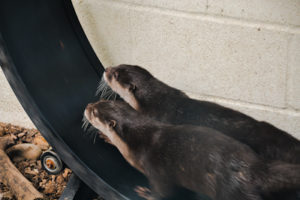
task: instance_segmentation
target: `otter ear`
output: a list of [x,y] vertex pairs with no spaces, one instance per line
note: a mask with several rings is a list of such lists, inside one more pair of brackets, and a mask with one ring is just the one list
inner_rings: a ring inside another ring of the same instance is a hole
[[109,123],[109,127],[114,128],[116,126],[117,122],[114,120],[110,120]]
[[116,70],[113,74],[113,75],[116,81],[117,80],[118,82],[119,76],[119,72],[117,71]]
[[129,91],[134,92],[136,90],[136,86],[130,83],[129,86]]

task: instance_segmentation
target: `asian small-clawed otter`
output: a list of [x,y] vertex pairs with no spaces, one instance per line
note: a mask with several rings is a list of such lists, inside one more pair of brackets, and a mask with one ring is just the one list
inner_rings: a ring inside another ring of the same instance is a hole
[[123,101],[100,101],[88,105],[85,110],[84,115],[93,126],[101,131],[120,152],[127,161],[134,167],[144,174],[148,178],[150,185],[150,190],[138,188],[138,194],[149,200],[153,200],[165,198],[170,196],[174,193],[174,188],[179,187],[185,188],[199,194],[204,194],[214,200],[261,200],[266,196],[275,191],[300,188],[300,165],[290,164],[277,162],[271,163],[266,163],[254,152],[247,146],[215,130],[201,126],[185,125],[171,125],[160,122],[139,113]]
[[300,141],[283,131],[266,122],[258,121],[244,114],[229,108],[224,107],[215,103],[205,101],[201,101],[189,98],[185,93],[169,86],[160,81],[153,76],[146,70],[138,66],[126,65],[121,65],[114,67],[110,67],[105,70],[104,79],[108,85],[136,110],[146,115],[161,121],[173,124],[187,124],[198,125],[212,128],[247,145],[265,160],[269,161],[278,160],[296,164],[300,164]]

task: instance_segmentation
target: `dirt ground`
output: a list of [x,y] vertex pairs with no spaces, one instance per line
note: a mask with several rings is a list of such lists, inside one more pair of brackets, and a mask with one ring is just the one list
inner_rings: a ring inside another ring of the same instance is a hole
[[[61,174],[57,175],[49,175],[46,171],[42,169],[41,162],[40,160],[22,160],[24,161],[13,162],[19,170],[35,187],[39,191],[45,195],[45,199],[54,200],[59,198],[66,185],[71,174],[72,173],[70,169],[66,168],[64,170]],[[11,134],[16,135],[16,144],[25,143],[31,143],[36,145],[41,148],[42,152],[50,148],[49,144],[46,141],[37,130],[33,129],[27,129],[9,124],[1,123],[0,121],[0,137],[4,135]],[[4,185],[0,179],[0,200],[15,200],[16,198],[10,193],[9,188]]]

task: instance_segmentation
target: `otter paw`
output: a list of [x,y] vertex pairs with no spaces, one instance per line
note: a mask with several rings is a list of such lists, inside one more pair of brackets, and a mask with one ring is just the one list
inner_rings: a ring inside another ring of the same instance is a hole
[[135,193],[136,191],[138,195],[143,198],[148,200],[152,200],[154,198],[152,198],[150,189],[149,189],[146,187],[137,186],[135,189]]

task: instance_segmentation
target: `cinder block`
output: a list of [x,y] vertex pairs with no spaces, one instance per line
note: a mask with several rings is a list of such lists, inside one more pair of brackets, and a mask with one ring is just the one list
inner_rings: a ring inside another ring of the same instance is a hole
[[260,108],[256,108],[244,106],[242,106],[234,105],[230,106],[256,119],[261,121],[265,121],[270,123],[278,128],[283,130],[287,132],[300,140],[300,113],[298,112],[286,111],[285,110],[281,111]]
[[208,0],[208,12],[220,15],[238,18],[243,19],[247,19],[267,22],[274,23],[278,23],[288,25],[300,25],[300,1],[296,0],[253,0],[249,1],[247,0]]
[[287,50],[287,43],[289,34],[281,32],[266,30],[262,27],[246,27],[227,24],[216,23],[203,20],[200,18],[187,18],[180,16],[173,16],[162,13],[155,13],[133,10],[131,19],[132,25],[132,38],[135,38],[132,48],[133,52],[133,58],[132,63],[139,64],[146,67],[162,80],[173,86],[185,91],[213,96],[219,96],[224,98],[244,101],[259,104],[269,105],[277,107],[285,107],[285,101]]
[[218,98],[212,97],[208,97],[196,95],[197,94],[187,93],[192,98],[214,102],[233,109],[237,110],[250,116],[260,121],[265,121],[275,126],[276,127],[285,131],[297,138],[300,139],[300,112],[283,109],[275,109],[265,106],[261,106],[245,103],[241,103],[233,101],[229,101]]
[[102,63],[105,67],[122,63],[126,63],[131,60],[131,42],[132,40],[131,35],[130,10],[119,5],[109,2],[93,0],[72,0],[79,19],[84,30],[91,44],[97,55],[100,59]]
[[288,79],[288,88],[287,92],[288,98],[288,103],[291,107],[296,109],[300,109],[300,35],[293,35],[289,47],[289,60],[288,64],[289,72],[287,77]]
[[155,9],[138,8],[134,6],[103,0],[85,0],[79,5],[75,6],[82,24],[93,46],[103,63],[107,65],[125,63],[139,64],[147,68],[160,79],[175,87],[186,91],[248,102],[279,107],[285,107],[287,48],[289,33],[265,29],[261,27],[246,26],[210,21],[205,18],[187,15],[180,15]]
[[157,7],[171,9],[196,13],[204,13],[232,17],[240,19],[245,19],[261,21],[273,23],[285,24],[294,25],[300,25],[300,4],[299,0],[234,0],[200,0],[202,1],[194,0],[163,0],[165,1],[157,0],[119,0],[123,2],[134,3],[141,5]]
[[149,6],[153,7],[170,9],[174,10],[192,12],[205,12],[205,11],[207,7],[207,1],[205,0],[198,1],[196,0],[184,0],[186,1],[178,0],[166,0],[162,1],[158,0],[150,0],[152,1],[146,0],[119,0],[119,1],[136,4],[145,6]]
[[[300,25],[299,0],[284,1],[280,0],[269,1],[265,0],[242,1],[208,0],[209,6],[207,7],[206,1],[201,1],[197,4],[193,1],[171,1],[117,0],[113,1],[103,0],[73,0],[77,12],[84,29],[96,52],[105,66],[123,63],[138,64],[145,67],[158,78],[175,87],[198,96],[205,96],[209,99],[239,110],[260,120],[267,121],[299,138],[300,122],[299,102],[300,92],[299,79],[300,75],[299,58],[300,43],[298,27],[294,27],[290,33],[287,24]],[[195,14],[207,11],[209,15]],[[178,12],[173,10],[187,11],[189,12]],[[227,16],[237,18],[232,20]],[[275,23],[283,24],[278,27]],[[269,22],[268,24],[260,22]]]
[[18,101],[12,90],[9,85],[5,77],[1,68],[0,66],[0,88],[1,86],[0,93],[0,122],[3,122],[10,123],[18,125],[29,128],[34,128],[34,126],[30,119],[27,115]]
[[118,1],[124,2],[141,5],[144,6],[148,6],[160,8],[170,9],[179,11],[196,12],[200,12],[202,13],[206,11],[207,9],[207,0],[162,0],[164,1],[158,0],[120,0]]

